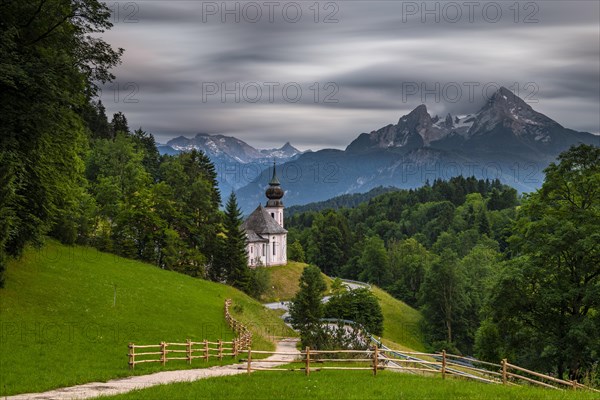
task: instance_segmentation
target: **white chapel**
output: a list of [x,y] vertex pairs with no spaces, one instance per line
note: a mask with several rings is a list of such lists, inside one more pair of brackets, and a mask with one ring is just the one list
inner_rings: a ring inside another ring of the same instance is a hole
[[284,195],[284,192],[276,175],[276,169],[274,163],[272,178],[265,193],[268,200],[264,208],[261,203],[243,223],[241,227],[245,232],[247,240],[246,250],[248,257],[248,264],[250,267],[283,265],[287,264],[287,230],[284,229],[284,206],[281,200]]

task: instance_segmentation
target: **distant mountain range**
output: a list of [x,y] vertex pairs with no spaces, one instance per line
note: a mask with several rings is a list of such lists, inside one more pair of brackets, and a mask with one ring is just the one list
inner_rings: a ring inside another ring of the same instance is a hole
[[239,189],[259,176],[262,171],[272,166],[274,159],[278,164],[293,160],[303,153],[288,142],[279,149],[257,149],[234,137],[199,133],[193,139],[182,136],[169,140],[166,144],[157,146],[160,153],[173,155],[194,149],[203,151],[213,162],[217,171],[219,185],[222,195],[226,196],[233,190]]
[[529,158],[533,156],[554,156],[576,143],[594,141],[598,144],[598,138],[591,134],[567,129],[548,117],[535,111],[531,106],[506,88],[500,88],[477,113],[464,116],[453,116],[449,114],[444,118],[430,116],[425,105],[420,105],[407,115],[401,117],[396,125],[389,125],[374,132],[362,134],[345,149],[350,152],[362,152],[371,150],[394,149],[408,150],[426,148],[445,150],[462,150],[492,152],[507,152],[512,155],[519,154]]
[[[397,124],[391,124],[372,132],[360,134],[344,151],[327,149],[315,152],[297,153],[289,160],[278,162],[278,175],[285,193],[284,203],[289,206],[325,200],[339,195],[366,192],[378,186],[408,188],[418,187],[437,178],[447,179],[459,175],[493,179],[497,178],[522,192],[534,191],[543,181],[543,170],[561,152],[578,143],[600,145],[600,136],[568,129],[533,108],[506,88],[500,88],[479,111],[468,115],[448,115],[444,118],[430,116],[425,105],[421,105],[399,119]],[[247,213],[264,200],[264,190],[273,171],[264,169],[257,178],[237,190],[238,200],[243,211]]]

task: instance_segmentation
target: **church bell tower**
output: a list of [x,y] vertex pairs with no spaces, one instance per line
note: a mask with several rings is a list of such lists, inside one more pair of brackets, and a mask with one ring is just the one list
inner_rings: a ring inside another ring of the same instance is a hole
[[280,186],[280,183],[277,177],[276,171],[275,161],[273,164],[273,173],[272,178],[267,189],[265,193],[268,200],[266,204],[265,209],[278,224],[283,228],[284,226],[284,218],[283,214],[284,206],[281,200],[284,195],[284,192]]

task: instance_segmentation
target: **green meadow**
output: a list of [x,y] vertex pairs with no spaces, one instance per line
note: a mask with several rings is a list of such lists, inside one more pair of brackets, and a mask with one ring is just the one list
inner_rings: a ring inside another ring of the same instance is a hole
[[[231,287],[160,269],[150,265],[122,258],[87,247],[61,245],[51,240],[41,250],[28,249],[20,260],[10,263],[7,272],[6,287],[0,290],[0,394],[5,395],[29,392],[36,392],[93,381],[104,381],[113,378],[150,373],[154,371],[189,368],[184,361],[170,361],[164,368],[158,363],[141,364],[132,371],[128,368],[128,343],[157,344],[162,341],[177,342],[186,340],[232,340],[233,333],[226,324],[223,314],[225,298],[233,298],[232,314],[250,328],[254,336],[253,349],[274,349],[271,336],[289,336],[293,334],[274,313],[243,293]],[[214,365],[220,362],[195,360],[191,368]],[[232,358],[224,358],[221,363],[232,363]]]

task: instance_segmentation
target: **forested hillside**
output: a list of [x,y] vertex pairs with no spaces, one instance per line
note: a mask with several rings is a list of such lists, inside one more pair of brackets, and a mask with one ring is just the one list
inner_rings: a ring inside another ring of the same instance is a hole
[[437,180],[418,189],[385,193],[355,207],[299,213],[288,219],[290,258],[304,257],[307,262],[317,264],[326,274],[375,283],[406,303],[420,309],[424,317],[424,332],[431,348],[456,351],[495,361],[507,357],[534,368],[579,379],[596,369],[600,346],[598,308],[600,304],[600,233],[600,151],[597,147],[581,145],[562,154],[557,162],[546,169],[546,181],[539,191],[519,199],[516,190],[499,182],[460,177],[445,181]]
[[111,11],[106,4],[93,0],[70,1],[53,0],[38,2],[10,2],[3,4],[0,22],[2,42],[0,76],[1,114],[0,133],[0,287],[3,286],[5,266],[8,260],[20,256],[28,243],[40,245],[48,234],[66,244],[82,244],[194,276],[228,283],[256,296],[265,288],[264,275],[245,268],[244,237],[238,233],[241,219],[235,196],[230,196],[226,213],[220,212],[221,196],[217,187],[215,167],[204,153],[195,151],[175,156],[159,156],[153,135],[141,129],[130,129],[125,115],[118,111],[109,122],[99,96],[99,87],[115,78],[109,70],[120,62],[123,49],[114,49],[97,35],[112,27]]
[[[435,285],[434,279],[455,280],[461,285],[458,289],[461,295],[480,296],[481,288],[472,288],[467,285],[481,285],[483,277],[490,275],[503,250],[507,247],[508,227],[515,216],[518,200],[516,191],[496,181],[491,182],[470,178],[456,177],[447,182],[438,180],[417,190],[405,190],[383,194],[353,208],[302,213],[288,219],[289,238],[291,242],[298,240],[306,254],[307,261],[318,265],[326,274],[372,282],[412,306],[423,305],[423,311],[437,312],[435,287],[425,291],[424,285]],[[467,352],[472,352],[482,299],[474,297],[468,300],[471,306],[468,310],[455,303],[456,312],[463,312],[460,318],[450,315],[447,321],[437,315],[430,315],[429,323],[448,325],[447,329],[428,329],[430,342],[437,348],[448,347],[452,344]],[[464,328],[456,325],[465,322]]]
[[320,211],[328,209],[333,209],[355,207],[362,203],[382,194],[393,191],[401,190],[395,187],[382,187],[382,186],[373,189],[365,193],[358,193],[341,195],[321,202],[316,202],[303,205],[297,205],[287,208],[286,211],[287,216],[290,217],[296,214],[308,211]]

